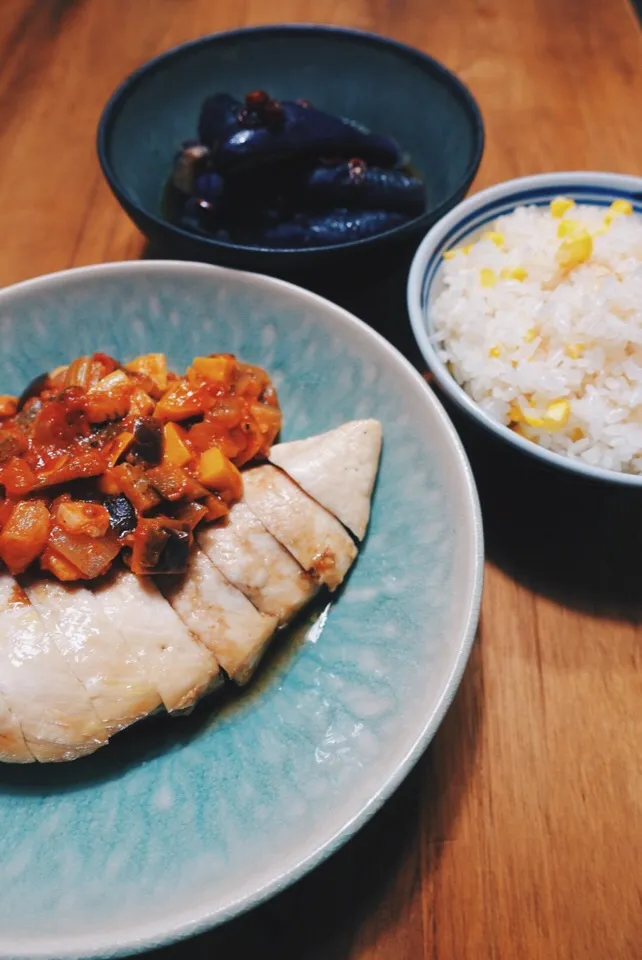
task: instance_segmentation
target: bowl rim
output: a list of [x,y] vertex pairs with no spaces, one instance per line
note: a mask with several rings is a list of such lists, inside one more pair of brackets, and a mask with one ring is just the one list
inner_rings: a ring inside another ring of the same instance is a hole
[[461,629],[451,669],[440,696],[431,713],[427,714],[415,739],[403,756],[391,765],[389,775],[361,809],[294,866],[272,878],[263,887],[228,904],[208,912],[198,908],[162,923],[143,924],[109,940],[97,940],[86,934],[75,937],[49,938],[21,946],[17,941],[3,941],[0,933],[0,957],[12,960],[47,960],[54,955],[60,960],[85,960],[126,956],[166,945],[209,930],[259,905],[300,879],[342,847],[361,827],[365,825],[397,789],[423,754],[440,726],[460,684],[474,643],[480,614],[484,575],[484,542],[481,509],[473,473],[462,443],[442,404],[412,364],[381,335],[351,313],[319,295],[286,281],[255,273],[190,261],[152,260],[113,262],[69,269],[25,280],[0,290],[0,310],[27,293],[43,293],[64,286],[68,281],[106,277],[119,278],[137,274],[164,277],[172,273],[210,279],[231,276],[237,281],[256,284],[269,290],[282,290],[300,300],[332,312],[342,324],[362,333],[422,394],[434,415],[436,428],[443,432],[444,441],[451,450],[461,489],[457,528],[467,530],[466,565],[467,596],[461,607]]
[[[494,435],[525,453],[551,466],[585,478],[631,487],[642,487],[642,474],[627,474],[588,464],[547,449],[517,434],[513,430],[490,417],[454,379],[435,349],[436,340],[429,318],[429,293],[438,271],[434,269],[430,282],[426,283],[427,275],[448,245],[448,239],[456,228],[483,210],[488,209],[488,223],[498,215],[492,209],[501,204],[503,215],[521,204],[517,201],[511,206],[510,199],[528,190],[541,190],[543,198],[549,192],[549,199],[562,188],[572,197],[575,189],[577,193],[594,188],[596,192],[629,198],[642,214],[642,176],[596,171],[565,171],[531,175],[500,182],[476,193],[459,203],[429,231],[415,253],[409,273],[407,287],[407,305],[414,337],[428,366],[446,395],[461,409]],[[469,232],[476,232],[483,223],[477,221]]]
[[[485,128],[480,107],[469,88],[456,74],[435,58],[405,43],[370,31],[326,24],[288,22],[259,25],[216,32],[174,46],[145,62],[128,75],[111,94],[102,111],[96,131],[96,147],[101,170],[114,196],[129,215],[141,215],[150,223],[175,235],[177,239],[202,242],[210,249],[286,260],[294,254],[309,259],[315,254],[322,254],[345,249],[370,249],[380,238],[403,239],[443,216],[459,195],[467,191],[476,174],[482,159],[485,143]],[[306,248],[282,248],[236,244],[193,233],[180,227],[149,211],[130,197],[126,187],[116,175],[110,159],[111,131],[122,106],[149,74],[161,69],[169,60],[190,54],[193,50],[228,39],[244,37],[307,34],[311,33],[355,39],[375,46],[391,49],[423,65],[452,89],[469,116],[474,136],[474,148],[459,187],[436,207],[405,223],[373,236],[338,244]]]

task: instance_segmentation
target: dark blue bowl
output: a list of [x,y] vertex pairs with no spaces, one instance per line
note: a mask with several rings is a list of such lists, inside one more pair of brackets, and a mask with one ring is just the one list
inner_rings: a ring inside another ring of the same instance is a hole
[[[410,256],[430,226],[463,198],[478,168],[483,151],[484,135],[481,114],[470,92],[451,72],[433,59],[405,45],[372,34],[326,26],[293,24],[251,28],[212,35],[174,48],[138,69],[116,90],[105,108],[98,127],[98,154],[104,174],[118,201],[155,248],[182,258],[201,260],[284,277],[316,288],[324,275],[350,283],[360,274],[389,269]],[[249,247],[196,236],[165,221],[162,210],[162,196],[176,150],[182,141],[194,137],[201,103],[208,94],[223,90],[239,97],[259,87],[282,99],[307,98],[318,107],[358,120],[373,130],[396,138],[426,181],[430,208],[419,219],[375,237],[330,247],[290,250]]]

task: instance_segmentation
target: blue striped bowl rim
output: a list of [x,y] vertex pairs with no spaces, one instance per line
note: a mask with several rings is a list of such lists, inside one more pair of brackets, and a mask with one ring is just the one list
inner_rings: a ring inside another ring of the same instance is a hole
[[642,486],[642,475],[625,474],[590,465],[545,449],[530,441],[488,416],[453,378],[435,349],[436,339],[430,316],[430,303],[434,287],[445,252],[478,232],[489,223],[521,206],[544,206],[561,193],[583,204],[606,207],[616,199],[628,199],[636,212],[642,214],[642,177],[596,172],[569,172],[537,175],[510,180],[483,190],[460,203],[428,232],[413,258],[407,286],[407,303],[414,336],[427,364],[441,387],[452,400],[481,424],[501,438],[531,455],[563,469],[587,477],[630,486]]

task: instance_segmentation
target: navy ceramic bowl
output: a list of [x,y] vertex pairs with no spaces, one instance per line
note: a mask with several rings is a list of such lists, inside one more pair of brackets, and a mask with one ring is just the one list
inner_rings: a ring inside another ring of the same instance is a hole
[[[405,45],[368,33],[325,26],[299,24],[258,27],[211,35],[174,48],[143,66],[123,83],[105,107],[98,129],[98,156],[107,181],[123,208],[156,248],[182,258],[201,260],[313,283],[313,277],[331,274],[354,278],[355,273],[382,269],[410,256],[430,226],[463,198],[478,168],[483,150],[484,135],[481,114],[470,92],[451,72],[433,59]],[[307,98],[320,108],[355,119],[376,131],[397,138],[428,185],[429,207],[424,216],[376,237],[330,247],[301,250],[281,250],[242,246],[197,236],[168,223],[163,215],[162,196],[175,153],[183,140],[194,137],[201,103],[211,93],[225,90],[238,97],[259,87],[282,99]]]

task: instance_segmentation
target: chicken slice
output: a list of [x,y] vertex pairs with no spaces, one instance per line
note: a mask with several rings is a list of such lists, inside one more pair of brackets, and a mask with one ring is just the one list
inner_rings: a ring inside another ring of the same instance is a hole
[[278,624],[277,618],[259,612],[242,593],[228,582],[223,575],[211,562],[202,550],[195,548],[191,552],[186,573],[182,577],[162,578],[161,585],[166,597],[186,625],[210,649],[225,672],[238,683],[243,684],[249,679]]
[[243,472],[244,498],[250,509],[273,536],[288,550],[301,566],[333,590],[340,585],[357,554],[357,549],[353,541],[339,521],[309,496],[282,471],[271,465],[263,465]]
[[2,695],[0,693],[0,762],[11,763],[26,763],[33,762],[34,758],[26,743],[20,726]]
[[274,445],[269,456],[270,461],[288,474],[307,493],[342,522],[360,541],[364,537],[369,519],[372,493],[377,474],[382,443],[382,426],[377,420],[360,420],[346,423],[328,432],[310,438]]
[[167,710],[172,712],[189,708],[203,695],[220,684],[222,679],[218,665],[211,652],[190,633],[154,584],[149,578],[139,577],[127,570],[119,570],[105,583],[95,588],[93,592],[109,620],[126,639],[131,649],[135,650],[147,673],[149,680],[158,691]]
[[46,580],[34,580],[25,585],[26,594],[34,605],[71,670],[86,689],[98,715],[111,736],[152,712],[160,705],[160,696],[148,679],[139,658],[132,652],[124,639],[107,617],[98,601],[87,587]]
[[84,688],[70,670],[39,615],[24,592],[8,574],[0,573],[0,691],[11,712],[20,725],[26,744],[36,760],[46,762],[71,760],[92,752],[109,741],[107,731],[98,717]]
[[224,524],[199,528],[197,538],[199,545],[211,561],[232,585],[240,590],[260,612],[276,617],[281,625],[292,619],[295,615],[318,591],[319,585],[313,578],[306,574],[290,553],[272,536],[242,500],[233,506]]

